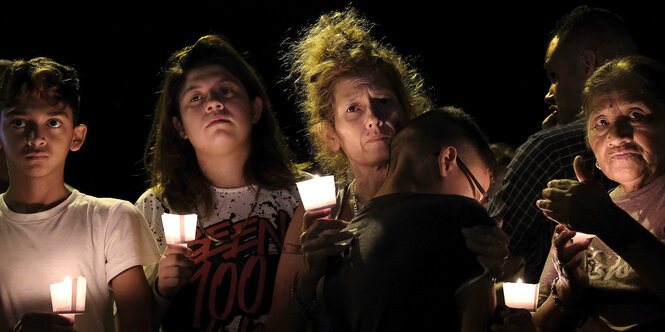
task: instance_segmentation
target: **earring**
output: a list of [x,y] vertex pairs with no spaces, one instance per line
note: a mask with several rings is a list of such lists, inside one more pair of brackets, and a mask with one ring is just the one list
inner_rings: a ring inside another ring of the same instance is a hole
[[600,170],[602,170],[599,165],[597,161],[595,161],[595,167]]

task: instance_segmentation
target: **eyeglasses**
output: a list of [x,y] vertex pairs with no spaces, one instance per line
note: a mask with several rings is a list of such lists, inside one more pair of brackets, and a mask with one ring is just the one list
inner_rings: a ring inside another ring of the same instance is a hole
[[472,184],[476,187],[483,197],[480,201],[479,201],[482,206],[486,206],[487,205],[489,200],[488,195],[488,194],[482,187],[478,181],[473,175],[468,168],[462,161],[459,157],[455,159],[457,162],[459,167],[465,174]]

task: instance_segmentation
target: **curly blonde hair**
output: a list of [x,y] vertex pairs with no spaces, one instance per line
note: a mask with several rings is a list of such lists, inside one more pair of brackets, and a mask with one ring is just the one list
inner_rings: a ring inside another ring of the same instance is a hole
[[403,109],[408,120],[428,110],[431,106],[431,102],[425,90],[423,77],[390,45],[377,40],[369,33],[374,25],[352,8],[348,7],[343,11],[324,14],[312,25],[303,29],[298,39],[287,42],[288,50],[282,57],[289,71],[286,80],[293,80],[295,94],[300,111],[305,119],[307,133],[315,160],[324,172],[331,173],[342,183],[349,181],[352,177],[350,165],[347,158],[341,150],[336,152],[329,149],[320,135],[321,130],[326,124],[334,127],[333,98],[335,85],[340,78],[370,68],[386,75]]

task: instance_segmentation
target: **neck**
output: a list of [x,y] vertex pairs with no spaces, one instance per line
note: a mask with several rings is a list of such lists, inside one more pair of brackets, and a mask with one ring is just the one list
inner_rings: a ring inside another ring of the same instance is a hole
[[32,178],[28,176],[21,176],[10,173],[10,185],[5,194],[4,199],[8,207],[13,211],[19,213],[35,213],[47,210],[59,204],[66,199],[70,195],[71,191],[65,187],[63,176],[55,177]]
[[659,172],[656,174],[654,174],[650,176],[646,176],[636,181],[620,183],[620,186],[624,193],[628,193],[636,191],[646,186],[663,174],[663,172]]
[[200,169],[209,182],[214,186],[220,188],[235,188],[244,186],[248,184],[244,176],[244,167],[249,155],[249,149],[236,149],[232,152],[221,155],[199,154],[197,151],[197,158]]
[[[438,180],[434,178],[428,178],[426,174],[430,174],[431,170],[421,168],[416,165],[410,163],[407,165],[399,165],[393,170],[387,174],[384,184],[379,189],[374,197],[401,192],[424,193],[437,193],[436,187],[437,189]],[[418,174],[417,178],[413,178],[413,174]]]
[[356,200],[359,206],[359,207],[374,196],[385,181],[388,169],[388,164],[378,167],[353,167],[353,171],[355,178],[355,189]]

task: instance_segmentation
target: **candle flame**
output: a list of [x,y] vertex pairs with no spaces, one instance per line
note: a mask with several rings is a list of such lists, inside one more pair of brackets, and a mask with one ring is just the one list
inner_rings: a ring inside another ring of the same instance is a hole
[[517,283],[521,283],[520,284],[524,282],[522,280],[518,278]]
[[70,276],[68,276],[68,275],[64,277],[64,281],[67,282],[71,282],[71,280],[72,280]]

